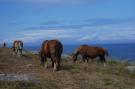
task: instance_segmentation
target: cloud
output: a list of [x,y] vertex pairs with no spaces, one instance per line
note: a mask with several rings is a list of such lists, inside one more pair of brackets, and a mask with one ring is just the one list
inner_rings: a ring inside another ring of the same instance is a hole
[[[126,22],[116,23],[118,24],[113,23],[107,24],[109,23],[102,25],[96,25],[90,26],[78,27],[77,29],[75,24],[74,26],[69,24],[67,28],[66,27],[65,25],[63,26],[61,24],[59,25],[63,27],[59,27],[53,25],[53,24],[51,25],[55,27],[54,28],[37,28],[39,27],[32,29],[28,29],[11,32],[6,32],[1,34],[0,41],[4,42],[2,41],[12,42],[17,39],[23,40],[25,43],[29,43],[33,42],[33,43],[37,44],[42,41],[48,39],[58,39],[65,43],[69,42],[69,44],[77,43],[75,44],[94,42],[118,42],[125,41],[123,42],[134,41],[135,39],[135,27],[134,25],[135,21],[131,20],[126,20]],[[93,21],[89,21],[88,23],[93,23]],[[101,23],[104,22],[100,20],[99,22]],[[94,20],[95,22],[98,20]],[[7,36],[8,34],[8,38],[7,40]],[[85,22],[85,21],[83,22],[84,24]],[[79,23],[81,24],[82,23],[78,22]],[[87,20],[86,22],[87,24]]]
[[59,39],[64,41],[69,40],[71,43],[74,42],[80,43],[85,42],[98,42],[98,41],[102,42],[115,41],[117,42],[122,41],[135,40],[135,30],[132,28],[128,28],[120,27],[122,28],[117,28],[117,26],[113,25],[111,26],[103,26],[99,28],[95,27],[90,28],[76,29],[72,29],[64,30],[66,29],[52,30],[35,30],[30,32],[26,31],[25,32],[24,34],[23,32],[24,37],[29,37],[29,36],[38,39],[36,40],[47,39]]
[[28,41],[33,41],[31,40],[36,41],[41,40],[44,39],[42,40],[49,39],[60,39],[61,40],[72,39],[76,37],[77,36],[72,34],[71,35],[72,31],[67,32],[66,30],[36,30],[32,31],[24,31],[20,33],[21,35],[25,37],[29,37],[34,38]]
[[119,19],[114,19],[104,18],[94,19],[90,19],[79,21],[75,23],[71,21],[72,22],[66,22],[68,23],[64,22],[56,21],[51,21],[45,22],[41,25],[34,27],[30,27],[24,29],[28,30],[33,30],[40,29],[40,30],[44,29],[42,30],[47,29],[80,29],[90,27],[95,27],[99,26],[98,27],[102,26],[113,25],[117,25],[127,23],[135,23],[135,17],[129,17],[131,18]]
[[[130,25],[128,24],[121,24],[117,25],[108,25],[110,26],[106,25],[107,26],[94,27],[86,28],[82,29],[81,34],[82,34],[84,35],[80,36],[80,38],[76,41],[81,42],[87,42],[85,43],[94,42],[100,42],[98,43],[107,42],[105,43],[110,42],[117,42],[115,43],[119,42],[117,43],[122,42],[126,42],[130,41],[134,42],[135,38],[135,30],[134,28],[135,26],[131,24]],[[84,34],[82,33],[86,33]]]
[[58,39],[63,40],[76,38],[77,35],[73,34],[71,34],[75,32],[73,31],[72,30],[68,32],[65,30],[61,30],[63,29],[59,30],[34,30],[24,31],[20,31],[16,33],[15,32],[13,33],[8,33],[9,37],[8,35],[8,39],[7,37],[7,33],[4,33],[2,39],[1,37],[1,42],[5,42],[4,41],[11,43],[15,40],[21,40],[25,42],[25,43],[36,42],[40,40],[54,39]]
[[96,34],[88,35],[84,36],[78,39],[78,41],[92,41],[96,38],[97,34],[95,33]]
[[116,28],[113,26],[108,26],[110,27],[105,27],[95,28],[97,27],[92,28],[73,30],[74,29],[63,30],[65,29],[53,30],[31,30],[18,32],[16,36],[12,35],[11,37],[11,34],[7,40],[7,37],[3,37],[3,40],[0,42],[2,42],[6,41],[11,43],[12,42],[15,40],[22,40],[26,43],[31,43],[38,44],[44,40],[53,39],[58,39],[65,43],[68,42],[70,43],[68,44],[72,44],[77,43],[75,44],[85,43],[102,42],[100,43],[105,42],[115,42],[126,41],[124,42],[128,41],[135,40],[135,30],[133,29],[128,29],[128,30],[123,28],[123,29]]

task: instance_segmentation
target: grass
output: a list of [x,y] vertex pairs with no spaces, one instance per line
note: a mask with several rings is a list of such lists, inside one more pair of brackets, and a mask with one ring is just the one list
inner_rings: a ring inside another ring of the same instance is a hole
[[107,62],[107,63],[105,68],[101,62],[94,61],[96,62],[94,62],[84,63],[80,60],[77,61],[77,63],[73,63],[71,59],[67,59],[62,60],[61,67],[63,68],[59,71],[55,72],[51,67],[51,63],[52,62],[48,61],[48,67],[46,70],[44,67],[40,66],[40,61],[38,56],[34,54],[30,53],[26,53],[25,56],[19,58],[11,55],[6,53],[8,52],[6,51],[10,52],[10,49],[0,49],[0,73],[8,74],[12,73],[17,74],[26,74],[34,76],[38,81],[39,82],[34,82],[16,81],[12,82],[8,81],[0,81],[0,89],[135,89],[135,72],[128,71],[125,67],[132,65],[126,62],[121,62],[112,60]]
[[[0,89],[42,89],[41,85],[36,83],[31,82],[17,81],[11,81],[13,82],[9,81],[0,81]],[[46,89],[47,89],[47,88],[46,87]]]

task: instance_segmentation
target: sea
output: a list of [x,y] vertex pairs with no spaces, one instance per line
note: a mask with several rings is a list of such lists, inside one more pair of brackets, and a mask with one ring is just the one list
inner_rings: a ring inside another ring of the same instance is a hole
[[[123,43],[119,44],[97,44],[99,45],[95,44],[91,45],[94,46],[103,47],[107,49],[109,53],[109,57],[116,59],[122,60],[135,61],[135,43]],[[64,45],[64,49],[63,54],[68,54],[66,55],[74,53],[75,49],[79,47],[81,45]],[[25,48],[31,51],[33,51],[38,52],[40,48],[40,46],[26,46]]]

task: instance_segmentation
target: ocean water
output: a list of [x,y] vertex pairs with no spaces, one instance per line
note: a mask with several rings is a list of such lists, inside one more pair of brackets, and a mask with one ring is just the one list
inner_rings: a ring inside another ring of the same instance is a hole
[[[97,46],[106,48],[108,50],[109,54],[110,57],[117,58],[121,60],[125,59],[126,60],[135,60],[135,43],[130,43],[128,44],[102,44],[94,45],[92,46]],[[63,54],[69,54],[74,53],[75,49],[79,47],[79,45],[65,45],[64,48]],[[34,46],[32,47],[24,47],[27,49],[33,51],[39,51],[40,47],[38,46]]]

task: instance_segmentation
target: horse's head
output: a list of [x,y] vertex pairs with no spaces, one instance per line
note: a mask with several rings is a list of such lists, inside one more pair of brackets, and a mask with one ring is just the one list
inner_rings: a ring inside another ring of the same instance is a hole
[[77,57],[74,53],[71,58],[73,62],[76,62],[77,58]]

